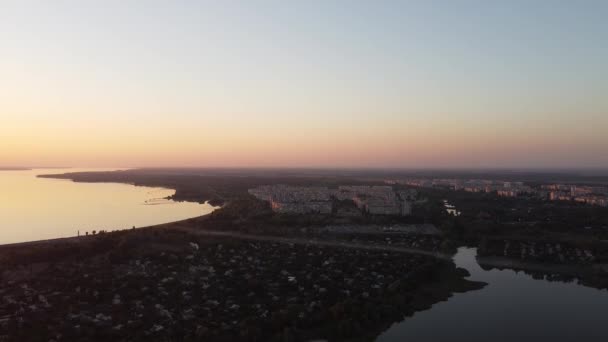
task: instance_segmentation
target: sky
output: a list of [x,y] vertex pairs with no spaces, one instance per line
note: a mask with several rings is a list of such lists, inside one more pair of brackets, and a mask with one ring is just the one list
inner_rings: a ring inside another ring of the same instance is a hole
[[152,167],[365,167],[416,168],[608,168],[608,1],[579,1],[447,1],[130,1],[0,0],[0,166]]

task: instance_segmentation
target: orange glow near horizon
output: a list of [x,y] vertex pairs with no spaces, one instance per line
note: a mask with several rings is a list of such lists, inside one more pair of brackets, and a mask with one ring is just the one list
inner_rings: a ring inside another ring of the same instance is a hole
[[[511,11],[497,11],[494,4],[477,4],[475,13],[448,10],[428,4],[351,4],[347,13],[339,6],[307,2],[261,6],[246,2],[239,5],[198,3],[141,5],[137,2],[41,3],[33,6],[13,1],[0,10],[0,30],[4,35],[0,48],[0,166],[144,167],[148,166],[263,167],[608,167],[608,74],[605,35],[608,29],[602,10],[571,4],[514,4]],[[542,24],[567,22],[573,25],[548,25]]]
[[455,125],[442,129],[420,127],[402,122],[387,123],[385,127],[378,127],[378,122],[372,121],[359,127],[352,125],[343,127],[335,123],[322,129],[313,125],[291,125],[284,123],[273,127],[270,121],[264,129],[258,125],[239,125],[238,122],[207,122],[181,126],[167,120],[166,124],[135,123],[119,125],[110,122],[63,126],[56,123],[34,125],[17,130],[28,134],[11,135],[10,131],[3,132],[0,153],[3,166],[82,166],[93,167],[114,166],[137,167],[155,166],[212,167],[218,166],[237,167],[479,167],[502,167],[534,165],[562,167],[563,160],[580,163],[584,168],[587,159],[593,154],[602,156],[605,137],[586,136],[584,141],[578,137],[568,137],[564,131],[554,136],[543,136],[533,129],[522,130],[514,134],[492,130],[481,130],[477,127],[469,129]]

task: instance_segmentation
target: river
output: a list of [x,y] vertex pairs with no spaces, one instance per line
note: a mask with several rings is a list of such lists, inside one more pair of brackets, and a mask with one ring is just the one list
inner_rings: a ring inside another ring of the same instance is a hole
[[112,230],[146,226],[186,219],[210,213],[215,208],[208,204],[170,201],[164,198],[174,194],[174,190],[113,183],[77,183],[73,181],[35,177],[40,174],[58,174],[68,172],[99,171],[108,171],[108,169],[37,169],[22,171],[0,171],[0,244],[21,242],[74,236],[95,230]]
[[417,313],[412,317],[394,325],[377,338],[377,342],[420,341],[506,341],[608,341],[607,317],[608,309],[608,291],[583,286],[576,283],[552,282],[534,279],[528,275],[510,270],[483,270],[476,261],[476,248],[460,248],[454,258],[456,265],[468,270],[471,274],[469,279],[489,283],[486,287],[480,290],[455,295],[447,301],[436,304],[429,310]]

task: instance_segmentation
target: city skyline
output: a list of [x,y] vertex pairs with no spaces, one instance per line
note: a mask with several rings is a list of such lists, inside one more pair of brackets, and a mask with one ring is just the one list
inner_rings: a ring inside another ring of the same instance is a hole
[[149,1],[145,6],[136,1],[8,1],[1,4],[0,83],[0,166],[165,167],[496,168],[608,168],[608,86],[607,3],[590,0],[583,5],[565,1],[511,2],[456,1],[356,3],[346,2],[252,2],[230,3]]

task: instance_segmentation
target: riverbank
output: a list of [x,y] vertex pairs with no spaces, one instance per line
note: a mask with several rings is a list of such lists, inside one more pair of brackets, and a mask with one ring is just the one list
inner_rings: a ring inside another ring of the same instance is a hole
[[[565,276],[558,272],[569,271],[561,266],[541,264],[535,266],[536,271],[532,271],[527,264],[513,264],[508,261],[499,259],[490,260],[478,255],[476,248],[461,247],[453,258],[457,267],[465,268],[471,273],[470,280],[483,281],[489,283],[483,290],[455,295],[446,302],[439,303],[430,310],[418,313],[411,318],[395,325],[380,336],[375,342],[419,341],[424,342],[447,342],[454,341],[456,336],[466,336],[466,340],[473,342],[496,341],[502,342],[519,341],[547,341],[562,342],[585,341],[605,341],[608,336],[603,318],[603,314],[608,304],[608,291],[596,289],[574,278]],[[436,329],[439,321],[442,329]]]

